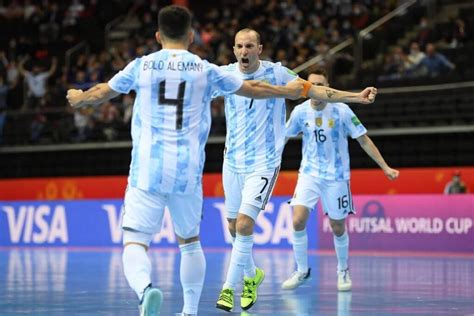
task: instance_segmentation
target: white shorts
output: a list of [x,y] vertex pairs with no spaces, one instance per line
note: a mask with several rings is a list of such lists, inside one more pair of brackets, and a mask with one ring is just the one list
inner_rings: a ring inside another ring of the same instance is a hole
[[199,234],[203,203],[202,189],[199,185],[197,191],[192,194],[185,195],[179,194],[169,194],[153,193],[129,186],[126,191],[122,216],[122,229],[130,229],[144,233],[151,234],[159,233],[161,229],[165,207],[167,207],[171,216],[175,233],[180,237],[186,239],[200,235]]
[[332,219],[337,220],[345,219],[348,215],[348,214],[355,213],[349,181],[337,181],[320,179],[301,173],[299,173],[294,195],[290,203],[291,206],[302,205],[312,210],[316,205],[320,198],[321,199],[323,211]]
[[225,208],[227,212],[227,218],[236,219],[242,204],[246,204],[254,206],[261,210],[264,209],[272,193],[279,171],[279,167],[265,171],[250,173],[239,173],[233,172],[224,162],[223,169],[223,185],[225,196]]

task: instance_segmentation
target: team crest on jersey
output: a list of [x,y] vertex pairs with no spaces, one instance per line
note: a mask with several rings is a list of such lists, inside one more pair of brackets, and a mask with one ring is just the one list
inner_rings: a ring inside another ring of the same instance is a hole
[[334,126],[334,122],[335,124],[334,119],[330,119],[329,118],[328,123],[329,128],[333,128]]
[[317,127],[321,127],[323,122],[322,117],[318,117],[315,119],[315,123]]

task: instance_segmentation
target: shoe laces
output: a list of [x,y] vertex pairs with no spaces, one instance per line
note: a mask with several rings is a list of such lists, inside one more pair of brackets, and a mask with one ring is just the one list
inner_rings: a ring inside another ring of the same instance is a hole
[[242,297],[249,298],[251,298],[253,294],[253,290],[255,287],[255,282],[252,280],[245,280],[244,283],[244,287],[242,295]]
[[346,270],[343,270],[339,272],[342,277],[344,282],[347,282],[347,278],[349,269],[344,269]]
[[221,293],[219,297],[219,301],[221,301],[221,300],[227,303],[232,304],[233,302],[233,293],[232,289],[224,289]]
[[296,278],[300,281],[301,281],[305,278],[306,274],[306,273],[301,272],[297,271],[294,271],[292,274],[291,278]]

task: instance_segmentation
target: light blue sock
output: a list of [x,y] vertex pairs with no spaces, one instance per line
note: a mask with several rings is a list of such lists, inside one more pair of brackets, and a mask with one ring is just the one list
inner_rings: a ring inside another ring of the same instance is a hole
[[183,313],[190,314],[197,314],[199,302],[203,286],[206,268],[206,263],[203,251],[199,240],[188,244],[180,245],[181,256],[180,269],[180,278],[183,291],[184,304],[183,307]]
[[305,273],[308,271],[308,241],[306,227],[304,230],[298,231],[293,231],[293,247],[295,259],[297,266],[297,271]]
[[346,270],[348,267],[348,263],[349,241],[349,237],[346,230],[343,235],[339,237],[335,235],[333,235],[333,239],[338,262],[337,267],[338,271]]
[[247,236],[242,236],[237,234],[232,250],[231,258],[229,267],[227,272],[227,276],[223,288],[230,288],[235,290],[237,284],[241,283],[244,269],[248,262],[252,252],[253,244],[253,235]]

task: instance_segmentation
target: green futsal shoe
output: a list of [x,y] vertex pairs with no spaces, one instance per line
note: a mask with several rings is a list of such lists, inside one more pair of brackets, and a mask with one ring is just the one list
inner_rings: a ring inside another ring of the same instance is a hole
[[219,298],[216,304],[216,308],[218,308],[226,311],[229,312],[232,310],[234,303],[233,304],[234,298],[234,290],[229,288],[222,290],[219,296]]
[[243,291],[241,297],[241,308],[244,310],[248,310],[254,305],[257,300],[257,292],[258,288],[263,281],[265,276],[265,274],[263,270],[259,268],[256,268],[256,273],[254,278],[244,277],[244,286]]

